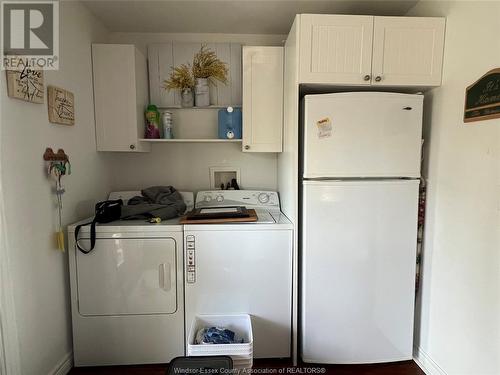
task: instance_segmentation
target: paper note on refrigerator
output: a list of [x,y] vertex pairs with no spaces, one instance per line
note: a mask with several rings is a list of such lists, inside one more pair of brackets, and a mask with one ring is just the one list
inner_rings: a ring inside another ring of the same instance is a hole
[[324,117],[326,118],[321,119],[316,122],[318,138],[320,139],[324,138],[328,138],[332,136],[332,123],[329,117]]

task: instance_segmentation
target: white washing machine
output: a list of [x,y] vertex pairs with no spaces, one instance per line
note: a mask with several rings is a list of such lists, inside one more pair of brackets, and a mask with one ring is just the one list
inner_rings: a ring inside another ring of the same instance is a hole
[[249,223],[229,224],[185,224],[184,229],[184,244],[186,264],[185,297],[186,335],[188,335],[193,320],[196,315],[246,313],[251,315],[254,341],[254,358],[286,358],[291,356],[292,288],[292,224],[280,211],[279,199],[276,192],[230,190],[228,191],[202,191],[197,194],[195,207],[221,209],[234,206],[242,206],[255,209],[258,216],[258,221]]
[[[184,355],[184,340],[185,336],[183,286],[183,228],[177,218],[157,224],[150,224],[143,220],[121,221],[96,226],[96,246],[92,252],[85,254],[76,249],[74,235],[76,224],[69,226],[69,260],[73,333],[74,361],[76,366],[117,365],[155,363],[166,363],[175,357]],[[90,228],[85,226],[80,232],[80,242],[85,248],[89,248]],[[127,199],[141,192],[119,192],[110,194],[110,199],[122,198]],[[187,205],[192,207],[193,193],[182,193]]]

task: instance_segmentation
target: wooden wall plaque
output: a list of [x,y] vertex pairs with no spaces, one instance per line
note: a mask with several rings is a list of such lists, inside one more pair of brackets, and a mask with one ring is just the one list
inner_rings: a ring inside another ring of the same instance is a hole
[[49,121],[53,123],[68,125],[74,125],[75,120],[74,111],[74,97],[73,93],[64,89],[52,86],[48,86],[48,111]]
[[468,123],[471,122],[497,118],[500,118],[500,67],[489,71],[466,89],[464,115],[464,122]]
[[39,104],[44,102],[44,78],[43,71],[20,66],[20,69],[12,70],[6,70],[7,92],[9,97],[20,99],[25,101]]

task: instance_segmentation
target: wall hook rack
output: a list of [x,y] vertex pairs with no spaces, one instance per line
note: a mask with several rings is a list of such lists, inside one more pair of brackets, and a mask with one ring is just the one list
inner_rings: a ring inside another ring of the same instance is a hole
[[65,192],[65,190],[62,184],[62,177],[71,174],[71,165],[69,161],[69,156],[65,153],[63,149],[58,149],[56,154],[51,148],[47,147],[43,155],[44,162],[45,160],[48,166],[47,171],[48,176],[55,180],[55,193],[57,198],[58,218],[58,230],[55,234],[58,249],[64,252],[65,244],[64,233],[62,223],[62,197]]
[[69,156],[65,153],[63,149],[58,149],[57,153],[54,153],[53,149],[49,147],[47,147],[43,155],[43,159],[46,161],[65,161],[69,162]]

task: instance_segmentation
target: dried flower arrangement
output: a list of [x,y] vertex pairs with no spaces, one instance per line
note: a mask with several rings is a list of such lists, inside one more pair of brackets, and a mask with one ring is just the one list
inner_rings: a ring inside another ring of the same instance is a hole
[[194,56],[192,70],[194,78],[205,78],[209,79],[213,81],[217,80],[227,85],[228,80],[227,77],[228,73],[228,69],[225,63],[218,58],[215,52],[210,49],[205,45],[202,45],[200,51]]
[[168,90],[177,89],[181,91],[181,107],[193,107],[193,87],[194,89],[196,107],[205,107],[210,105],[210,95],[208,81],[212,82],[219,81],[225,84],[228,84],[228,71],[227,64],[219,59],[214,51],[210,50],[206,45],[202,45],[200,49],[194,56],[192,65],[187,63],[172,68],[168,79],[164,81],[163,87]]
[[192,88],[195,84],[195,82],[190,64],[182,64],[177,67],[172,67],[172,70],[170,74],[169,79],[164,81],[164,88],[169,90],[178,89],[182,90],[184,89],[188,89]]

